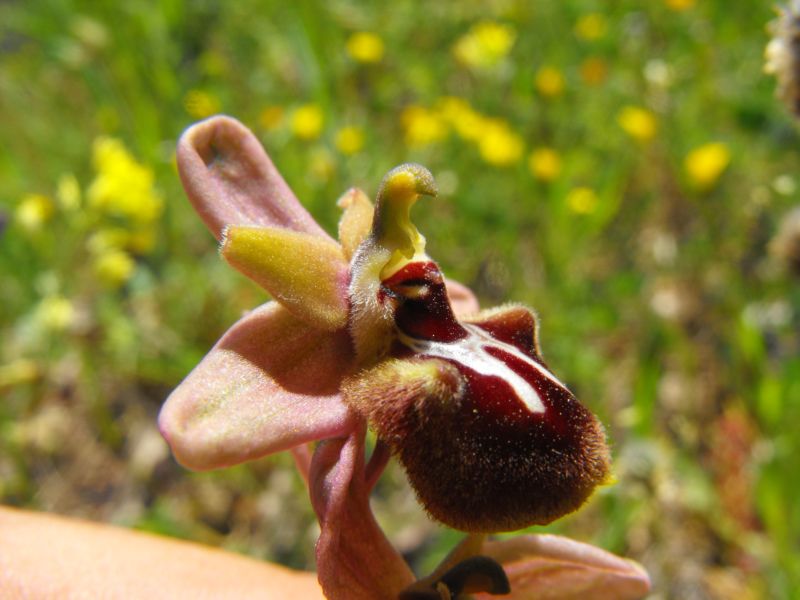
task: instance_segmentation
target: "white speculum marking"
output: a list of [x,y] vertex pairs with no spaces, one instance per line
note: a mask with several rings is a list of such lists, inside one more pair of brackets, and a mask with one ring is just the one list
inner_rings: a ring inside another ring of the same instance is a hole
[[510,354],[529,365],[555,384],[566,389],[566,386],[547,369],[514,346],[495,339],[475,324],[461,323],[469,334],[463,339],[448,343],[418,339],[399,332],[399,338],[402,343],[417,353],[455,361],[485,376],[498,377],[510,385],[516,395],[531,413],[544,413],[546,409],[540,395],[531,384],[515,372],[504,362],[486,351],[485,346],[492,346]]

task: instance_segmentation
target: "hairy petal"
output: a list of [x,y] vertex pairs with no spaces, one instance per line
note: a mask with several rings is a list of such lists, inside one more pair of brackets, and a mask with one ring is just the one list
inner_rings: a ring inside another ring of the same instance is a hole
[[229,466],[293,447],[305,442],[348,434],[357,419],[341,401],[338,391],[342,377],[350,370],[353,354],[346,332],[327,333],[310,327],[297,319],[277,303],[271,302],[251,312],[235,324],[168,398],[159,417],[159,425],[177,460],[186,467],[201,470]]
[[347,260],[351,259],[357,248],[369,235],[372,225],[374,213],[374,207],[365,193],[357,188],[352,188],[340,197],[336,204],[343,210],[338,227],[338,236]]
[[408,358],[404,359],[387,359],[370,369],[361,371],[345,379],[342,385],[343,400],[354,410],[368,420],[383,442],[388,443],[392,450],[399,453],[402,462],[405,454],[423,454],[426,458],[424,468],[436,468],[428,462],[439,458],[429,446],[418,446],[407,448],[405,442],[414,438],[420,428],[448,420],[458,411],[463,384],[458,372],[454,367],[445,361],[429,358]]
[[[555,535],[526,535],[499,541],[485,542],[481,552],[502,564],[511,584],[511,594],[507,597],[512,600],[578,600],[586,598],[601,600],[633,600],[644,597],[650,590],[649,576],[639,564],[619,557],[594,546]],[[482,595],[475,596],[483,600],[489,600],[490,596]]]
[[190,200],[200,216],[217,239],[221,239],[224,227],[231,224],[246,225],[277,226],[325,237],[329,237],[301,205],[277,170],[252,132],[235,119],[225,116],[216,116],[195,124],[184,132],[179,141],[177,151],[177,162],[182,182]]
[[4,598],[199,598],[238,599],[243,598],[321,600],[322,594],[314,573],[300,572],[196,544],[79,520],[0,507],[0,587]]
[[319,581],[327,598],[331,600],[366,600],[396,598],[400,591],[412,583],[414,578],[407,564],[388,541],[375,520],[369,505],[370,484],[367,480],[364,457],[365,426],[363,422],[349,437],[324,441],[318,446],[312,462],[310,476],[310,491],[312,502],[321,526],[321,531],[316,550]]
[[259,284],[293,314],[310,325],[328,331],[334,331],[347,325],[349,268],[339,244],[331,240],[310,234],[274,227],[229,226],[225,230],[220,250],[223,256],[232,266]]

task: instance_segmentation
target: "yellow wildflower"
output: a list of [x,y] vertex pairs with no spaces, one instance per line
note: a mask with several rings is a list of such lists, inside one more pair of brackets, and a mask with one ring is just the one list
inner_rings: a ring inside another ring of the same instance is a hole
[[554,149],[547,147],[541,147],[536,149],[530,154],[528,162],[529,170],[536,179],[543,181],[551,181],[557,178],[561,172],[562,166],[560,155]]
[[131,256],[122,250],[114,249],[110,249],[97,256],[93,264],[94,270],[100,281],[106,285],[113,288],[118,287],[128,281],[133,273],[135,267],[135,263]]
[[607,63],[601,58],[597,57],[591,57],[583,61],[580,67],[580,75],[582,80],[588,85],[598,85],[603,83],[607,77],[608,71]]
[[517,161],[523,153],[524,145],[522,138],[513,131],[506,122],[499,119],[486,119],[482,137],[478,140],[480,154],[487,163],[497,166],[507,166]]
[[57,184],[56,196],[60,205],[64,210],[71,211],[75,210],[80,207],[81,199],[81,192],[79,184],[76,177],[72,174],[65,174],[60,177]]
[[266,107],[259,113],[259,124],[266,130],[273,130],[280,126],[283,120],[284,114],[284,109],[280,106],[275,105]]
[[566,196],[566,202],[570,210],[578,214],[591,214],[596,208],[599,200],[595,191],[590,188],[581,186],[571,189]]
[[184,97],[184,107],[189,115],[197,119],[204,119],[220,112],[221,108],[220,102],[216,97],[209,93],[201,90],[189,90]]
[[539,69],[535,77],[535,86],[539,93],[546,97],[556,97],[563,93],[565,82],[562,73],[557,69],[551,66],[544,66]]
[[683,11],[688,9],[694,6],[696,0],[664,0],[667,7],[675,11]]
[[135,160],[120,141],[113,138],[102,137],[95,140],[93,147],[93,161],[98,174],[87,189],[87,199],[90,207],[108,214],[126,217],[140,223],[148,223],[153,221],[160,215],[163,204],[162,197],[154,190],[154,175],[152,171]]
[[656,135],[658,126],[655,116],[649,110],[635,106],[625,106],[619,113],[617,117],[617,121],[621,128],[631,137],[641,142],[646,142],[652,140]]
[[516,38],[516,33],[511,27],[495,22],[486,21],[474,25],[468,32],[458,39],[453,48],[453,52],[457,60],[468,67],[482,68],[491,67],[497,64],[507,56]]
[[484,117],[472,108],[466,100],[456,97],[442,97],[437,104],[439,112],[442,117],[456,132],[461,137],[468,140],[477,141],[482,135],[484,128]]
[[352,126],[348,126],[340,129],[336,134],[335,143],[340,152],[346,155],[351,155],[356,153],[361,150],[364,144],[364,134],[362,129]]
[[408,146],[424,146],[439,141],[445,137],[447,133],[447,124],[437,112],[418,105],[411,105],[404,109],[401,116],[401,121],[403,125],[405,134],[405,140]]
[[312,140],[318,138],[322,131],[324,120],[324,116],[321,108],[315,104],[305,104],[295,109],[292,113],[290,123],[292,131],[298,138],[306,140]]
[[55,206],[52,200],[47,196],[40,194],[28,194],[22,198],[16,209],[15,214],[15,220],[25,229],[32,232],[40,229],[45,223],[51,219],[55,211]]
[[382,60],[384,53],[384,44],[381,38],[377,34],[369,32],[356,32],[349,37],[346,43],[346,52],[355,60],[362,63],[377,63]]
[[596,13],[589,13],[581,17],[577,22],[575,26],[575,32],[577,36],[585,40],[595,40],[604,37],[607,31],[607,23],[605,18],[602,14]]
[[705,189],[711,188],[717,181],[730,162],[730,152],[725,144],[718,142],[703,145],[694,149],[688,153],[684,161],[684,167],[689,180],[695,187]]
[[36,322],[43,328],[50,331],[63,331],[70,327],[74,321],[76,313],[74,306],[70,301],[63,297],[55,295],[44,298],[39,304],[36,310],[35,317]]

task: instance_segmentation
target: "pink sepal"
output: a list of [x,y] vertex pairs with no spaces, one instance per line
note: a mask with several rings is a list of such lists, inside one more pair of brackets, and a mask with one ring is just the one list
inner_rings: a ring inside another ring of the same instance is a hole
[[223,229],[229,225],[254,225],[283,227],[297,231],[329,237],[299,202],[274,165],[253,133],[237,120],[227,116],[215,116],[189,127],[182,135],[178,143],[176,158],[181,179],[188,196],[198,213],[217,239],[221,239]]
[[445,283],[451,305],[456,316],[460,317],[477,313],[480,310],[478,300],[472,291],[466,286],[458,282],[451,279],[446,279]]
[[342,403],[338,390],[342,379],[352,368],[353,354],[346,331],[324,332],[309,327],[273,301],[256,309],[234,324],[200,363],[172,393],[161,410],[159,426],[179,462],[188,468],[203,470],[228,466],[294,447],[305,442],[347,435],[357,423],[355,415]]
[[408,566],[387,539],[375,520],[369,505],[369,494],[376,478],[374,473],[367,474],[364,456],[365,425],[363,422],[349,437],[329,440],[321,443],[315,453],[310,470],[310,492],[313,505],[321,525],[321,532],[316,548],[318,578],[328,600],[367,600],[396,598],[399,592],[415,580]]
[[[543,534],[539,535],[525,535],[503,540],[485,542],[481,553],[494,559],[503,566],[511,585],[511,594],[503,597],[512,600],[582,600],[588,598],[595,600],[633,600],[645,597],[650,590],[650,580],[645,570],[636,562],[624,559],[594,546],[559,536]],[[495,597],[485,594],[478,594],[475,599],[488,600]]]

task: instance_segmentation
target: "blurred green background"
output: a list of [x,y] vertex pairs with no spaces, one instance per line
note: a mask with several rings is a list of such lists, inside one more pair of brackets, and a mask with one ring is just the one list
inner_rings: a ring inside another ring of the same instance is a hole
[[[299,477],[285,455],[210,474],[189,473],[175,464],[154,425],[162,400],[242,312],[265,301],[265,293],[219,260],[211,237],[184,197],[174,166],[174,143],[185,126],[219,111],[234,115],[254,130],[297,195],[329,231],[335,231],[338,195],[353,184],[373,195],[384,172],[401,161],[419,161],[433,170],[443,194],[417,209],[415,220],[445,273],[473,286],[485,307],[514,299],[536,307],[542,318],[541,343],[549,363],[606,425],[614,450],[616,483],[600,491],[585,509],[547,528],[640,560],[654,577],[655,598],[787,598],[800,588],[800,328],[798,274],[791,269],[792,234],[785,217],[798,203],[798,134],[791,117],[774,98],[775,82],[761,71],[770,3],[728,0],[411,2],[164,1],[123,3],[40,0],[0,5],[0,503],[96,519],[201,541],[298,567],[312,568],[317,527]],[[430,569],[459,536],[426,520],[398,469],[390,469],[380,482],[373,506],[390,537],[420,572]]]

